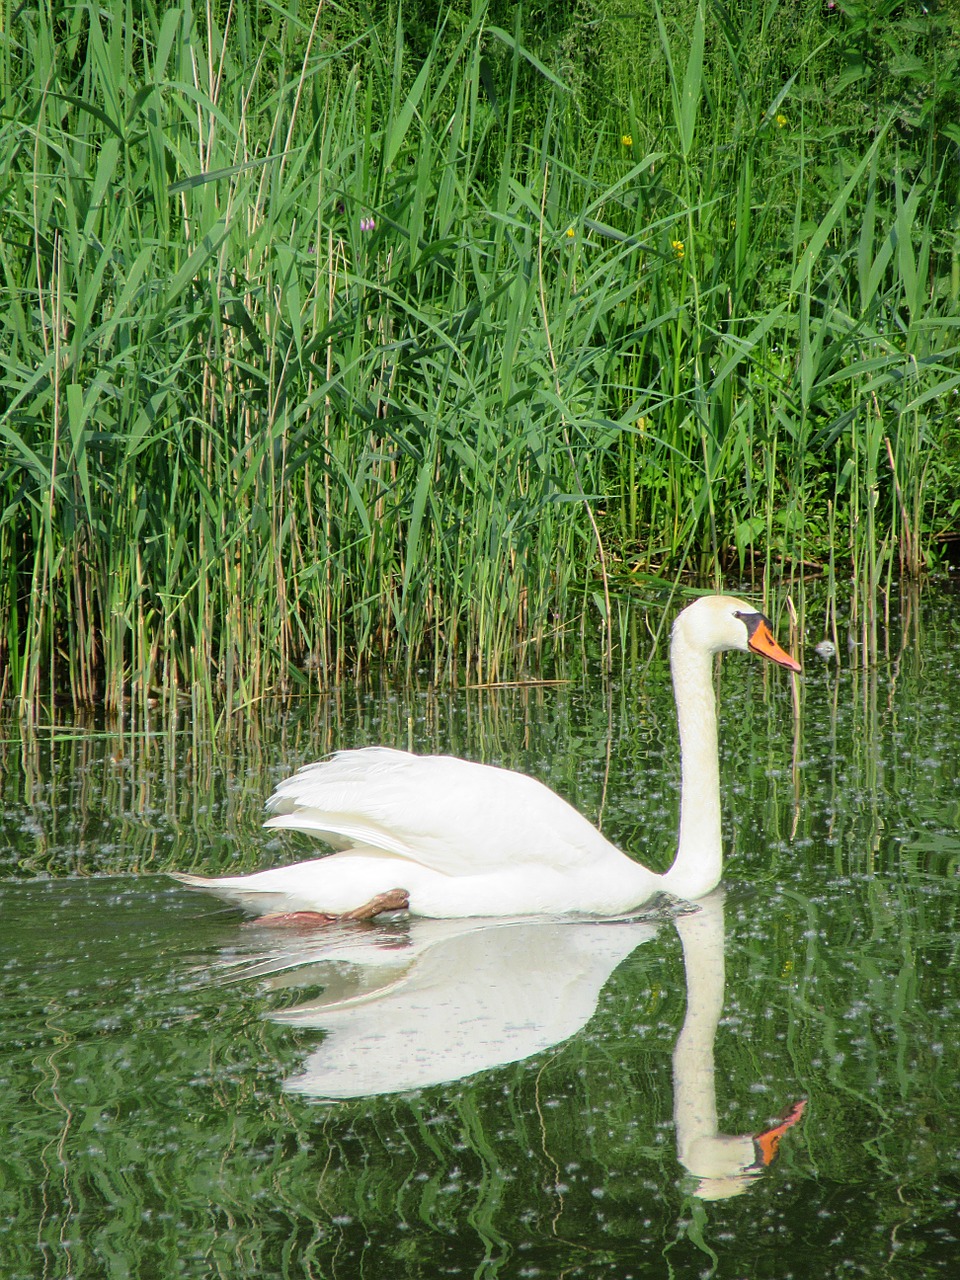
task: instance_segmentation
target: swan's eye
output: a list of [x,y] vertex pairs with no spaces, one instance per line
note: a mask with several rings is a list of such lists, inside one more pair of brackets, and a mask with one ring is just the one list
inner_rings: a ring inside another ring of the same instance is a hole
[[748,637],[752,637],[757,628],[763,623],[770,625],[764,615],[757,611],[746,612],[744,611],[735,611],[733,615],[743,623],[748,633]]

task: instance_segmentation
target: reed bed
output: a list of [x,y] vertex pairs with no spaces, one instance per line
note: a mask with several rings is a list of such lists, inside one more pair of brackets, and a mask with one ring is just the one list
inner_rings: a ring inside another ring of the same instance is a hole
[[182,702],[229,713],[269,694],[339,680],[385,662],[407,675],[482,683],[540,669],[585,635],[619,638],[630,598],[690,575],[713,582],[748,577],[764,596],[815,568],[846,584],[864,618],[894,575],[920,575],[956,521],[958,344],[957,127],[946,118],[957,97],[957,36],[947,16],[913,27],[890,10],[905,70],[894,94],[851,5],[830,26],[820,6],[744,6],[736,24],[704,0],[678,24],[652,3],[643,38],[608,5],[594,4],[535,33],[481,1],[440,6],[438,27],[406,33],[398,10],[178,7],[20,8],[0,42],[3,103],[0,355],[0,690],[26,710],[55,694],[79,703]]

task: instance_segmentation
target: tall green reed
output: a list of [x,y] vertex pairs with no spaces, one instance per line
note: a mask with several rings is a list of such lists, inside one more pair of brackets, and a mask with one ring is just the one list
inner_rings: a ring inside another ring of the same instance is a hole
[[[233,64],[230,40],[207,13],[205,38],[188,10],[166,11],[139,49],[122,14],[90,17],[79,72],[57,60],[59,48],[48,27],[23,31],[35,77],[20,90],[37,112],[9,143],[21,155],[19,243],[6,250],[5,273],[16,304],[9,319],[3,420],[15,521],[7,524],[6,661],[23,703],[69,680],[74,699],[139,697],[215,675],[227,690],[227,709],[290,682],[303,664],[331,679],[395,653],[449,672],[461,658],[479,679],[542,648],[580,552],[577,516],[566,506],[568,462],[543,406],[529,413],[546,358],[536,290],[537,217],[508,171],[489,199],[476,171],[487,164],[498,113],[477,99],[480,8],[442,59],[439,44],[410,83],[398,27],[390,62],[372,30],[361,60],[317,51],[316,31],[301,32],[301,58],[276,89],[262,84],[264,62]],[[534,154],[552,155],[555,139],[547,127]]]
[[228,715],[269,693],[342,677],[385,660],[444,679],[495,680],[558,653],[582,625],[613,625],[607,580],[614,565],[653,576],[761,572],[765,591],[787,567],[839,553],[870,595],[885,567],[919,571],[929,530],[930,455],[954,381],[938,193],[952,171],[932,163],[908,180],[890,175],[889,125],[861,155],[826,131],[800,91],[816,72],[817,43],[788,78],[758,72],[754,44],[779,10],[758,9],[739,35],[714,6],[699,4],[687,33],[658,11],[652,25],[671,92],[634,82],[590,121],[559,73],[529,49],[519,14],[511,31],[492,25],[480,0],[469,11],[451,6],[421,61],[408,58],[401,17],[353,25],[324,11],[240,11],[146,10],[135,24],[123,10],[21,11],[7,39],[25,73],[4,62],[2,153],[9,186],[0,256],[6,297],[0,371],[5,516],[0,525],[0,640],[5,692],[33,708],[43,692],[145,706],[188,685],[196,712]]

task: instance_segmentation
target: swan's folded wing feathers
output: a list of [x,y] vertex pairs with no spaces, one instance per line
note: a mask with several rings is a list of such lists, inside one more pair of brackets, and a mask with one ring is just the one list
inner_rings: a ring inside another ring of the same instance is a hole
[[416,853],[402,840],[370,821],[365,821],[360,815],[325,810],[321,812],[311,807],[283,813],[267,820],[263,826],[275,829],[287,829],[307,832],[338,850],[362,850],[367,852],[393,855],[402,858],[416,860]]
[[337,847],[362,847],[410,859],[451,876],[516,866],[516,848],[523,847],[525,863],[544,863],[554,868],[586,866],[614,847],[573,808],[546,787],[528,776],[447,756],[418,756],[380,746],[338,753],[326,762],[309,765],[279,784],[266,806],[274,815],[265,825],[310,831]]

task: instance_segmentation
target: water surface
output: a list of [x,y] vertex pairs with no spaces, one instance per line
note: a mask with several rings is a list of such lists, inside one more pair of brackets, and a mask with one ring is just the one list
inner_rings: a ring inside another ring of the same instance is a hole
[[[662,910],[638,921],[390,922],[281,937],[164,878],[163,868],[234,871],[301,857],[309,843],[261,830],[262,802],[280,776],[334,748],[380,741],[508,764],[544,778],[650,866],[669,863],[676,821],[676,734],[663,663],[607,686],[587,676],[549,687],[479,691],[342,690],[265,713],[214,738],[189,723],[122,725],[66,718],[30,732],[11,722],[3,730],[4,833],[0,853],[1,1274],[6,1277],[478,1275],[483,1276],[954,1276],[960,1263],[960,1100],[957,1089],[960,680],[957,601],[931,589],[906,626],[884,630],[877,664],[824,663],[807,651],[796,716],[788,676],[734,654],[719,673],[727,865],[724,893],[693,914]],[[802,1101],[806,1107],[765,1166],[753,1140]]]

